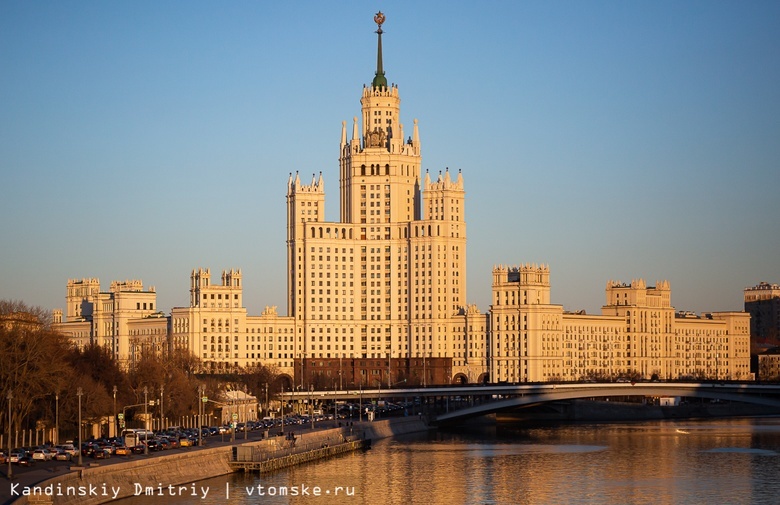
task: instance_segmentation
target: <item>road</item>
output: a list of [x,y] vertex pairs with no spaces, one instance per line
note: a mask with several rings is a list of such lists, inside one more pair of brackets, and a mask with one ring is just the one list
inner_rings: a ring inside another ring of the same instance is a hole
[[[8,464],[4,464],[0,470],[0,504],[5,505],[13,502],[17,497],[11,495],[12,484],[18,484],[17,489],[32,486],[61,474],[76,470],[71,468],[77,466],[77,457],[73,462],[61,461],[36,462],[32,467],[21,467],[15,464],[13,466],[13,480],[9,481],[7,476],[8,470]],[[206,448],[234,445],[238,445],[243,443],[262,440],[263,436],[263,430],[257,430],[246,433],[249,438],[245,438],[245,433],[240,432],[236,434],[236,440],[231,442],[231,435],[218,435],[204,438],[204,445],[200,447],[185,447],[150,453],[149,455],[113,456],[107,459],[95,459],[88,457],[82,457],[83,465],[97,464],[101,466],[121,464],[127,461],[135,461],[146,458],[153,458],[165,455],[195,451]],[[311,424],[304,425],[291,425],[284,428],[285,433],[292,431],[298,434],[312,432]],[[336,425],[333,420],[316,422],[314,431],[334,428]],[[277,427],[268,432],[273,436],[278,436],[279,428]]]

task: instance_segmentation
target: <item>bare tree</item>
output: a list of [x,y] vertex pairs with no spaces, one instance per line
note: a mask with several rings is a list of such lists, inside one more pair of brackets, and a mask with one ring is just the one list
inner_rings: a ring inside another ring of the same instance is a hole
[[0,301],[0,401],[3,408],[8,409],[8,393],[12,394],[11,411],[13,425],[22,429],[33,427],[38,419],[31,419],[30,416],[37,404],[44,402],[47,396],[53,397],[62,387],[63,378],[70,376],[70,367],[64,359],[68,349],[68,343],[65,337],[49,330],[49,322],[41,308],[27,306],[21,302]]

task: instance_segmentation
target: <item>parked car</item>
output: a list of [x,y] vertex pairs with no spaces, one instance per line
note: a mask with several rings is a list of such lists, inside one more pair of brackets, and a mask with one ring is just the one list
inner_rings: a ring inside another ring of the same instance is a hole
[[146,447],[144,443],[143,442],[130,448],[132,453],[135,454],[144,454],[145,452]]
[[42,461],[49,461],[53,458],[53,454],[47,449],[35,449],[32,454],[32,459]]
[[25,457],[25,454],[21,452],[12,452],[10,455],[10,462],[13,463],[18,463],[21,458]]
[[64,450],[60,450],[55,454],[54,459],[58,461],[71,461],[72,457],[70,453]]
[[86,444],[82,444],[82,446],[81,450],[82,456],[92,456],[94,453],[99,447],[96,445],[89,443],[84,443]]
[[35,461],[32,457],[28,456],[23,456],[18,459],[18,464],[21,466],[28,466],[28,467],[33,465]]
[[111,453],[108,449],[104,449],[97,447],[92,455],[93,459],[105,459],[110,458],[111,454]]
[[55,446],[58,450],[63,450],[68,453],[69,453],[71,457],[75,457],[77,456],[79,451],[76,448],[72,443],[68,443],[64,444]]
[[131,449],[125,446],[119,446],[115,448],[115,454],[118,455],[130,455],[131,453]]

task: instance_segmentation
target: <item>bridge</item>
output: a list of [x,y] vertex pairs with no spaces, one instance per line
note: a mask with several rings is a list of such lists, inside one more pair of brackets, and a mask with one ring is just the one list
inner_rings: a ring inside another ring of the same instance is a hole
[[343,401],[352,402],[378,399],[393,400],[419,400],[428,412],[433,411],[432,421],[438,424],[456,424],[467,419],[526,406],[565,400],[597,398],[639,396],[644,397],[686,397],[756,404],[780,409],[780,384],[733,383],[709,382],[698,383],[656,382],[638,382],[634,383],[546,383],[506,385],[439,386],[408,388],[387,388],[336,390],[297,391],[284,393],[282,398],[289,401]]

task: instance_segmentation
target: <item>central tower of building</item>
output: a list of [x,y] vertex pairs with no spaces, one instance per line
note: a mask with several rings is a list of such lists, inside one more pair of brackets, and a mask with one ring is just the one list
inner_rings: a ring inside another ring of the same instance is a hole
[[342,123],[339,163],[340,221],[327,223],[324,219],[325,192],[322,174],[313,177],[311,184],[302,184],[298,174],[290,175],[287,191],[288,312],[295,320],[296,358],[399,358],[452,356],[453,325],[461,325],[466,299],[466,236],[463,180],[460,173],[453,177],[446,169],[434,179],[421,173],[421,147],[416,119],[407,139],[400,118],[400,98],[396,84],[388,85],[383,66],[382,42],[384,15],[380,12],[373,18],[377,25],[377,67],[371,84],[363,87],[360,118],[354,117],[350,136],[347,122]]

